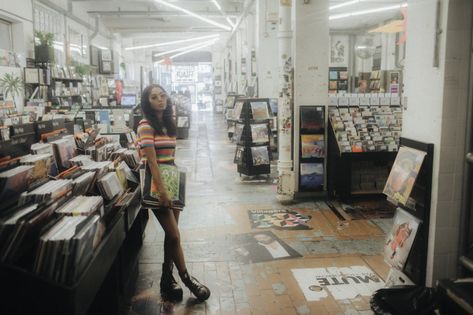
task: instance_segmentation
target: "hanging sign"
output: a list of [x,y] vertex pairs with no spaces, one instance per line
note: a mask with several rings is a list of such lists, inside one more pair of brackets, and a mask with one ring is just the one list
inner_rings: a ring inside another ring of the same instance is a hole
[[195,70],[193,66],[185,65],[175,65],[173,68],[172,75],[172,79],[174,83],[194,83],[195,81]]

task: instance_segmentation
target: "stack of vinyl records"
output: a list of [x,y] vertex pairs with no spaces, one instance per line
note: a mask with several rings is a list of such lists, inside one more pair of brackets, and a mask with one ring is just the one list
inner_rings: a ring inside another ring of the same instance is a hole
[[31,145],[31,153],[34,155],[46,154],[50,154],[52,156],[51,169],[50,176],[56,176],[58,173],[58,168],[53,149],[52,144],[48,143],[36,143]]
[[99,189],[103,197],[108,200],[111,200],[117,196],[123,194],[124,190],[116,173],[117,172],[109,172],[101,178],[100,178],[97,183]]
[[89,216],[93,214],[103,215],[103,198],[100,196],[77,196],[72,198],[64,204],[58,209],[55,211],[58,213],[70,216]]
[[123,162],[120,162],[115,171],[124,191],[125,190],[129,187],[128,183],[129,181],[133,183],[138,184],[139,182],[138,180],[126,163],[127,162],[121,161]]
[[72,166],[70,159],[77,155],[76,151],[75,142],[71,142],[68,138],[64,137],[64,138],[50,142],[52,143],[54,152],[56,160],[60,169],[66,169]]
[[21,194],[26,191],[29,185],[29,180],[33,172],[34,166],[30,165],[22,165],[6,171],[0,173],[0,210],[6,209],[11,206],[15,204],[19,199]]
[[90,164],[93,162],[89,156],[85,155],[79,155],[69,160],[72,164],[73,165],[81,166]]
[[35,246],[39,237],[40,231],[51,224],[54,219],[53,213],[64,199],[51,203],[41,203],[43,204],[31,203],[23,206],[19,206],[4,213],[0,219],[0,260],[6,262],[12,263],[30,269],[33,263]]
[[127,149],[122,155],[122,157],[129,167],[133,169],[136,169],[140,163],[140,158],[138,152],[139,151]]
[[83,174],[73,179],[73,186],[72,195],[74,196],[83,195],[87,193],[90,189],[95,178],[96,174],[95,172],[84,172]]
[[37,252],[33,270],[37,274],[60,283],[72,284],[78,279],[93,256],[94,251],[100,242],[103,236],[104,230],[98,215],[88,216],[64,216],[41,236]]
[[72,180],[66,179],[60,179],[51,181],[50,181],[31,191],[23,193],[20,198],[20,205],[26,204],[32,202],[37,203],[57,200],[62,197],[70,193],[72,189]]

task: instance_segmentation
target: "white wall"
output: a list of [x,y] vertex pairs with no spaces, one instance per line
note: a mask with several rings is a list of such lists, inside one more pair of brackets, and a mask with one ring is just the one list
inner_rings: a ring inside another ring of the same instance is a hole
[[439,67],[433,66],[436,13],[436,3],[419,0],[409,2],[409,11],[408,38],[406,56],[405,89],[407,100],[407,109],[403,115],[403,137],[434,144],[434,156],[430,228],[427,270],[427,285],[435,285],[436,279],[455,276],[459,222],[459,214],[463,173],[463,157],[464,151],[468,72],[469,51],[472,4],[469,0],[443,1],[440,26],[443,31],[440,36],[439,54],[440,58]]
[[0,11],[0,18],[4,19],[13,23],[12,27],[13,35],[13,50],[18,53],[30,57],[33,55],[33,13],[31,0],[17,0],[15,1],[1,0]]

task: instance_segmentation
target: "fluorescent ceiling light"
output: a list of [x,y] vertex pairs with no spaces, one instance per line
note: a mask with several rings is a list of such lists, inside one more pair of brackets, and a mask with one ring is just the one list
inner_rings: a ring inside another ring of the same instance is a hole
[[329,15],[329,20],[334,20],[343,18],[356,16],[370,14],[370,13],[374,13],[398,9],[406,7],[409,5],[406,3],[403,4],[400,4],[396,5],[377,8],[359,11],[357,11],[349,13],[338,14],[330,16]]
[[233,23],[229,17],[226,17],[227,22],[231,25],[232,28],[235,28],[235,24]]
[[359,3],[360,2],[364,0],[352,0],[350,1],[349,1],[334,5],[329,7],[329,10],[332,10],[347,6]]
[[156,2],[164,5],[192,16],[205,22],[229,31],[233,30],[228,26],[214,21],[206,18],[188,10],[183,8],[167,2],[163,0],[153,0]]
[[[211,45],[215,43],[215,41],[214,41],[204,44],[200,45],[194,48],[187,50],[183,52],[178,53],[169,57],[171,59],[172,59],[179,56],[190,53],[191,52],[204,48]],[[165,59],[162,59],[158,61],[157,64],[164,62]]]
[[218,0],[212,0],[212,1],[218,10],[221,11],[222,9],[220,5],[217,1]]
[[154,57],[157,57],[169,54],[175,52],[181,51],[194,48],[199,47],[205,44],[211,44],[215,43],[218,39],[219,38],[215,38],[215,39],[208,41],[204,43],[199,43],[171,50],[159,53],[154,54]]
[[219,37],[221,35],[217,34],[212,34],[214,35],[209,35],[198,37],[187,39],[174,41],[161,43],[148,45],[137,46],[129,47],[125,48],[125,50],[132,50],[150,48],[176,44],[193,41],[198,40],[213,38]]

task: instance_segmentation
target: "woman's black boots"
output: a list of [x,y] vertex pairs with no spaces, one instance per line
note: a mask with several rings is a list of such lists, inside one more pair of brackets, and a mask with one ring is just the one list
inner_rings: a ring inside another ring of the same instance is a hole
[[211,292],[210,292],[209,288],[202,284],[195,278],[189,275],[187,271],[186,270],[183,274],[179,273],[180,277],[183,282],[190,290],[196,297],[199,301],[204,301],[208,299],[210,295]]
[[183,296],[183,291],[180,285],[176,281],[173,276],[172,272],[173,268],[173,264],[162,264],[162,274],[160,284],[161,296],[165,299],[169,300],[178,301],[182,300]]

